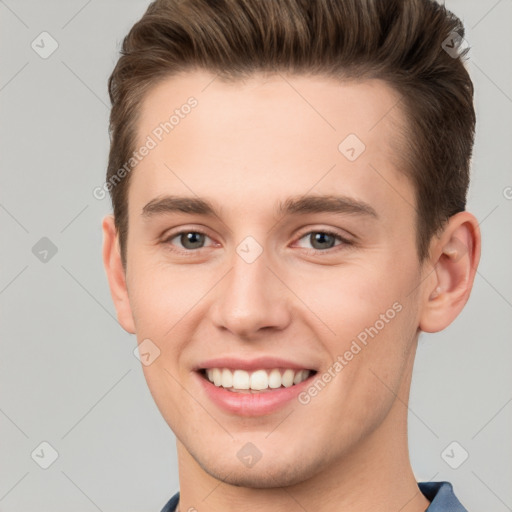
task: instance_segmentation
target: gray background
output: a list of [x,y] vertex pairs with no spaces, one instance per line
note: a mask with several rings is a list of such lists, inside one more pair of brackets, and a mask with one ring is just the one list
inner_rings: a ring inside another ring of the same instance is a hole
[[[103,183],[108,151],[108,108],[107,79],[114,66],[122,37],[147,8],[147,0],[80,0],[54,1],[0,0],[1,31],[0,106],[1,110],[0,265],[0,430],[0,511],[157,511],[178,488],[174,435],[160,416],[145,383],[139,361],[133,355],[137,339],[123,331],[117,323],[101,260],[101,218],[110,211],[109,199],[95,200],[91,190]],[[410,404],[410,451],[417,480],[451,480],[458,496],[469,510],[512,511],[512,371],[511,211],[512,173],[512,0],[453,0],[445,4],[465,21],[468,41],[472,48],[468,68],[476,86],[477,134],[468,207],[480,221],[483,237],[482,259],[469,303],[454,323],[442,333],[421,335]],[[30,44],[46,30],[60,45],[51,56],[43,60]],[[60,455],[47,470],[38,465],[50,462],[50,450],[39,445],[46,440]],[[52,241],[58,253],[33,254],[49,247],[43,236]],[[466,450],[470,457],[455,470],[462,458]]]

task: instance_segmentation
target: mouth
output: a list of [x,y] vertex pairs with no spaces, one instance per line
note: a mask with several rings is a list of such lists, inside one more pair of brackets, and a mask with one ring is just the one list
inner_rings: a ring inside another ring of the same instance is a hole
[[283,388],[291,388],[300,384],[315,375],[317,371],[312,369],[278,368],[263,368],[252,371],[248,371],[240,369],[215,367],[213,368],[202,368],[197,370],[198,374],[204,379],[211,383],[215,386],[234,393],[250,394],[271,393]]

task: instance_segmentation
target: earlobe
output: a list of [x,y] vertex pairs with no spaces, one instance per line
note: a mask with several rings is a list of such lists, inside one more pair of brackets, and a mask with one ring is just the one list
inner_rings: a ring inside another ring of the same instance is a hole
[[464,307],[470,295],[480,257],[481,237],[476,218],[468,212],[461,212],[451,217],[441,236],[436,240],[432,252],[434,256],[432,263],[434,268],[425,282],[421,315],[419,327],[422,331],[432,333],[442,330],[452,323]]
[[111,214],[104,217],[102,224],[103,234],[103,262],[109,284],[111,295],[116,309],[118,321],[125,330],[131,334],[135,334],[135,327],[127,290],[125,272],[122,264],[118,241],[117,232],[115,227],[114,218]]

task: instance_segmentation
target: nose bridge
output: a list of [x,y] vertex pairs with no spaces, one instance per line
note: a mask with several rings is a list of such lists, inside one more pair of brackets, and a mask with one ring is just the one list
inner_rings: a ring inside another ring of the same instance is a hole
[[231,269],[225,277],[216,297],[214,320],[218,326],[226,328],[236,335],[247,337],[263,328],[273,327],[279,329],[283,328],[289,320],[288,307],[283,286],[268,267],[270,264],[268,255],[262,246],[252,237],[247,237],[236,248],[231,260]]

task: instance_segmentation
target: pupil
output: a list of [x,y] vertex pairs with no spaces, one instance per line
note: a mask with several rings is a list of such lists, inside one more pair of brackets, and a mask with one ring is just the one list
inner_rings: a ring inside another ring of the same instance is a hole
[[181,235],[181,239],[180,241],[184,247],[188,249],[192,249],[200,247],[204,241],[202,237],[204,236],[203,234],[194,232],[188,232],[190,233],[185,233]]
[[[312,239],[311,241],[313,246],[317,249],[322,249],[329,248],[333,247],[334,240],[334,236],[324,233],[319,232],[311,235]],[[320,245],[320,247],[315,247],[316,243],[322,244],[326,244],[327,242],[327,247]]]

